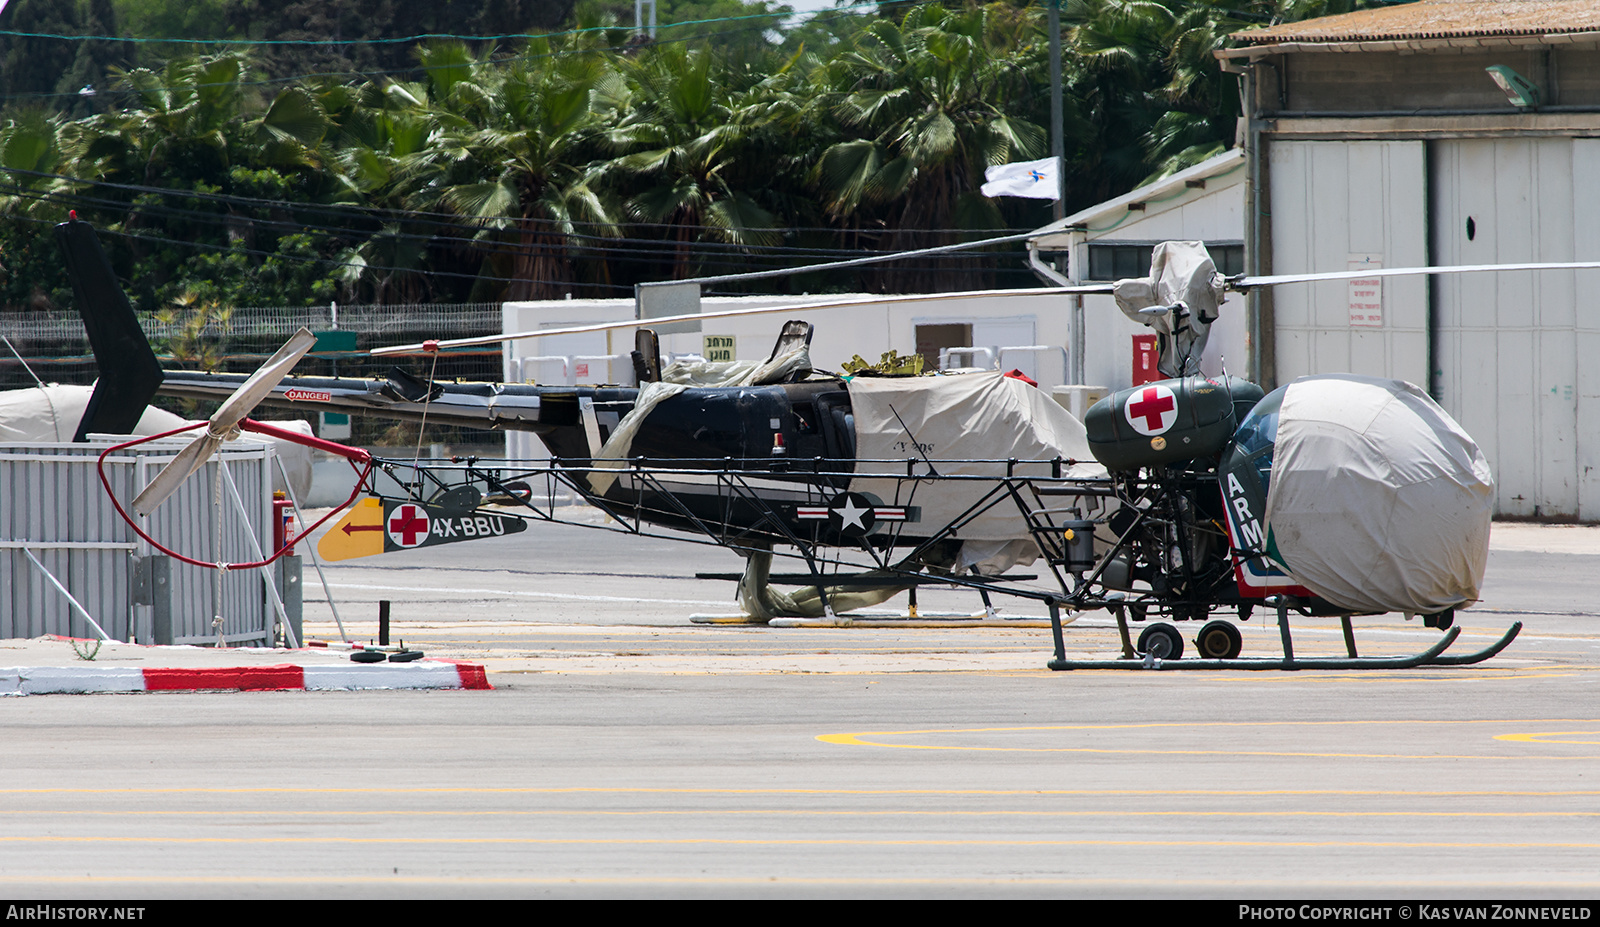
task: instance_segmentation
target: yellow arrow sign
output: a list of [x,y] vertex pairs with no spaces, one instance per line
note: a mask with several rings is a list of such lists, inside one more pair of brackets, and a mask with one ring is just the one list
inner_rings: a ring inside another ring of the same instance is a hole
[[358,558],[383,553],[385,548],[384,508],[380,499],[370,497],[359,500],[345,516],[331,529],[325,533],[318,545],[318,553],[324,560],[333,561]]

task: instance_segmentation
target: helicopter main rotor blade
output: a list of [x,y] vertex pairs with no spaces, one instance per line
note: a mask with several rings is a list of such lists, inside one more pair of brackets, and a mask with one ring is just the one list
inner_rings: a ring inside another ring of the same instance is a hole
[[239,424],[272,390],[315,343],[317,337],[303,326],[225,401],[210,419],[206,428],[155,476],[134,500],[133,507],[138,514],[148,516],[176,491],[185,480],[203,465],[223,442],[233,435]]
[[1309,274],[1286,274],[1251,277],[1241,276],[1228,279],[1227,285],[1229,289],[1242,292],[1258,287],[1298,283],[1372,278],[1373,277],[1431,275],[1499,271],[1523,271],[1600,269],[1600,262],[1566,262],[1562,263],[1534,263],[1455,265],[1423,267],[1387,268]]
[[[806,312],[890,302],[904,298],[926,298],[923,294],[905,297],[879,297],[868,300],[837,300],[803,304],[788,303],[784,305],[625,320],[494,335],[374,348],[370,353],[374,356],[412,355],[452,348],[478,346],[525,338],[588,333],[612,330],[649,327],[687,321],[698,321],[758,315]],[[1034,288],[1016,291],[1031,295],[1112,294],[1114,285],[1110,283],[1094,283],[1064,287]],[[986,291],[980,294],[941,294],[947,298],[968,295],[989,298],[1012,291]]]
[[[369,352],[374,356],[414,355],[461,347],[479,346],[533,337],[588,333],[687,322],[757,315],[816,311],[892,301],[902,297],[883,297],[872,300],[840,300],[635,319],[493,335],[382,347]],[[1257,287],[1390,276],[1430,275],[1498,271],[1572,270],[1600,269],[1600,262],[1570,262],[1566,263],[1531,263],[1389,268],[1309,274],[1286,274],[1249,277],[1241,275],[1227,279],[1226,287],[1233,291],[1246,292]],[[1114,293],[1115,284],[1107,282],[1031,289],[1024,291],[1031,295],[1105,295]],[[998,295],[997,291],[983,294],[988,297]]]

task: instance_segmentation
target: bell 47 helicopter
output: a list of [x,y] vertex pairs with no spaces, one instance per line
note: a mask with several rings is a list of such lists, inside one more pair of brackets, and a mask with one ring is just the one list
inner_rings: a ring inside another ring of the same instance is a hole
[[[829,374],[812,369],[809,323],[789,321],[766,362],[662,367],[653,333],[634,322],[540,331],[538,335],[635,327],[637,387],[431,382],[396,369],[385,379],[284,377],[309,346],[306,332],[251,376],[160,370],[92,232],[76,220],[58,227],[103,375],[82,430],[111,432],[154,394],[222,401],[205,432],[133,504],[151,510],[236,428],[302,438],[245,418],[255,406],[346,411],[415,421],[532,431],[551,449],[548,463],[464,460],[443,464],[377,459],[358,449],[316,442],[362,466],[362,498],[318,547],[330,560],[500,535],[566,517],[555,496],[573,491],[615,519],[609,529],[641,534],[671,528],[746,556],[738,593],[747,615],[781,625],[807,619],[849,623],[841,614],[910,590],[926,583],[971,588],[993,615],[992,594],[1042,602],[1051,612],[1055,668],[1358,668],[1477,663],[1508,646],[1521,624],[1478,653],[1450,657],[1454,611],[1476,600],[1487,557],[1493,478],[1473,440],[1423,392],[1403,382],[1346,376],[1305,377],[1269,394],[1239,378],[1201,376],[1197,361],[1226,290],[1351,275],[1223,279],[1199,242],[1157,245],[1149,277],[1059,291],[1114,293],[1124,313],[1157,331],[1163,380],[1116,392],[1077,419],[1027,382],[997,373],[910,377]],[[1423,653],[1400,657],[1359,657],[1349,616],[1389,612],[1419,615],[1444,635]],[[1062,626],[1080,611],[1108,609],[1121,632],[1122,660],[1067,660]],[[1289,614],[1341,616],[1348,658],[1295,657]],[[1277,612],[1282,658],[1242,658],[1239,625],[1263,605]],[[427,353],[516,334],[379,349],[374,354]],[[1199,622],[1198,659],[1181,660],[1185,641],[1172,622]],[[774,556],[800,561],[803,573],[772,574]],[[1042,561],[1048,576],[1007,572]],[[772,582],[809,584],[794,594],[773,589]],[[1452,267],[1377,272],[1437,274]],[[1146,622],[1135,647],[1128,622]]]

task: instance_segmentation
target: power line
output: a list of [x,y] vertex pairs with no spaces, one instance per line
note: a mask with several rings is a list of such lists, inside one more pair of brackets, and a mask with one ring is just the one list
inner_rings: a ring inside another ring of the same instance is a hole
[[[397,44],[430,40],[487,41],[552,39],[589,33],[615,31],[628,28],[620,25],[585,27],[542,34],[514,33],[479,35],[440,33],[425,33],[405,37],[350,40],[316,39],[280,39],[162,38],[22,32],[14,30],[0,30],[0,36],[78,41],[120,42],[138,44],[195,44],[249,46],[319,46],[326,47]],[[807,15],[790,9],[785,12],[770,12],[660,24],[658,28],[664,29],[761,19],[797,17]],[[878,7],[878,2],[866,2],[827,11],[835,14]],[[821,11],[814,16],[825,15]]]
[[[455,213],[381,209],[353,204],[323,204],[272,199],[97,180],[69,175],[1,167],[0,172],[43,179],[121,190],[133,193],[187,198],[233,205],[339,214],[349,211],[374,221],[419,221],[425,224],[455,228],[480,226],[502,218],[476,219]],[[1026,231],[1022,229],[994,229],[980,230],[957,228],[899,229],[843,229],[835,227],[802,227],[766,228],[734,225],[728,230],[756,232],[776,232],[782,234],[810,232],[875,235],[912,232],[919,234],[970,234],[976,231]],[[571,225],[603,228],[608,224],[594,221],[502,217],[509,222],[529,222],[546,226]],[[628,239],[617,236],[574,233],[573,237],[618,242],[654,242],[654,239]],[[633,228],[680,229],[681,224],[629,222],[615,224]],[[134,205],[106,199],[118,208],[133,209]]]
[[[471,274],[428,268],[416,268],[368,263],[358,264],[333,257],[310,256],[246,247],[236,243],[225,245],[191,241],[123,230],[104,228],[102,232],[127,240],[214,252],[248,255],[277,261],[310,266],[325,266],[330,270],[357,268],[367,271],[412,274],[422,277],[438,277],[471,280],[489,279],[570,288],[597,288],[632,293],[632,286],[593,281],[494,276],[481,273]],[[756,272],[721,276],[707,282],[733,282],[759,276],[790,275],[824,271],[893,259],[894,254],[881,254],[848,262],[778,267]],[[638,263],[672,263],[673,248],[663,248],[658,257],[632,255],[622,260]],[[717,261],[699,257],[690,263],[700,267],[748,267],[750,262]],[[1018,257],[1022,252],[1008,251],[966,255],[949,255],[972,259]],[[948,269],[933,266],[900,267],[901,272],[931,272]],[[18,220],[41,225],[54,225],[55,221],[15,215]],[[910,256],[921,256],[941,249],[926,249]],[[43,199],[22,194],[25,198]],[[502,250],[502,254],[518,254]]]
[[[404,68],[351,70],[300,74],[253,81],[238,81],[237,85],[243,87],[265,86],[299,81],[353,76],[367,78],[414,73],[431,69],[419,64]],[[192,40],[74,36],[59,34],[10,32],[0,29],[0,35],[69,40],[95,40],[159,45],[182,42],[204,44],[218,42],[235,43],[247,46],[295,43],[287,39],[277,43],[242,40]],[[562,55],[600,53],[623,54],[635,49],[625,43],[619,46],[600,48],[565,48],[535,54],[511,55],[493,59],[497,63],[529,62]],[[739,28],[705,32],[666,39],[652,39],[648,45],[677,44],[755,31],[766,31],[769,26],[746,26]],[[876,8],[877,3],[864,3],[813,14],[805,23],[830,22],[834,19],[857,16],[856,9]],[[475,37],[479,39],[502,38],[542,39],[586,32],[633,32],[625,26],[613,25],[535,36],[517,34],[495,37]],[[667,24],[664,28],[787,15],[795,17],[806,14],[757,14],[745,17],[731,17]],[[407,39],[330,42],[326,40],[307,40],[304,45],[341,47],[400,42]],[[52,98],[81,96],[81,91],[9,93],[12,98]],[[139,93],[137,89],[112,87],[95,93]],[[438,37],[470,40],[474,37],[438,35]]]
[[[865,258],[884,253],[863,249],[816,249],[775,246],[749,247],[731,243],[700,241],[693,244],[700,252],[692,261],[702,267],[747,267],[759,257],[835,257],[853,255]],[[566,246],[577,259],[597,254],[612,262],[642,264],[677,263],[676,252],[681,243],[670,239],[633,239],[575,235],[581,242]],[[331,238],[352,237],[367,243],[384,239],[417,242],[426,245],[439,240],[440,236],[379,230],[371,233],[344,227],[315,225],[289,220],[251,218],[248,222],[270,234],[275,230],[289,235],[302,230],[327,233]],[[235,224],[238,217],[154,204],[144,204],[135,208],[142,214],[222,228]],[[82,208],[122,209],[128,206],[120,201],[93,197],[80,193],[45,193],[14,189],[13,196],[38,202],[54,202]],[[481,255],[493,257],[517,257],[531,249],[505,241],[461,238],[455,242]],[[708,249],[726,255],[722,261],[702,253]],[[749,257],[734,261],[731,249],[746,252]],[[284,253],[248,249],[252,253],[280,256]],[[954,255],[978,260],[985,255]],[[470,231],[462,226],[448,226],[453,230]],[[776,264],[780,268],[807,265]]]

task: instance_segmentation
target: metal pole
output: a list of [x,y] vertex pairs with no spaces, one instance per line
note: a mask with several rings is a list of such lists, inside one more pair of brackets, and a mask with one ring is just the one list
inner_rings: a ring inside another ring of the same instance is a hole
[[1058,221],[1064,218],[1064,187],[1065,183],[1062,73],[1061,56],[1060,0],[1050,0],[1048,22],[1050,45],[1051,119],[1051,152],[1057,163],[1057,194],[1053,209],[1053,218]]
[[217,634],[217,647],[226,648],[223,617],[224,577],[228,567],[223,558],[223,528],[222,471],[221,458],[216,457],[217,470],[213,478],[213,505],[215,513],[214,534],[214,548],[216,567],[213,585],[213,626]]
[[88,623],[100,636],[102,640],[111,641],[110,637],[60,581],[38,560],[26,546],[20,548],[25,555],[66,598],[71,605],[79,612]]
[[[265,555],[253,532],[248,513],[235,482],[220,455],[216,460],[219,466],[243,526],[243,534],[255,556],[259,559],[265,559]],[[262,566],[257,568],[261,574],[264,584],[282,627],[285,637],[291,649],[299,649],[300,645],[294,633],[283,602],[277,591],[273,574],[269,566]],[[275,642],[269,634],[268,647],[275,646]]]
[[[0,340],[3,340],[12,353],[22,365],[26,372],[35,380],[36,384],[39,388],[44,388],[45,385],[14,346],[8,337],[0,335]],[[4,0],[0,0],[0,9],[3,9],[4,4]]]
[[[343,625],[332,596],[330,588],[315,551],[315,546],[307,536],[306,541],[307,554],[312,561],[323,587],[325,595],[340,633],[341,640],[346,642],[350,639]],[[300,505],[291,484],[281,456],[274,454],[274,459],[285,482],[286,489],[295,508],[297,518],[299,517]]]

